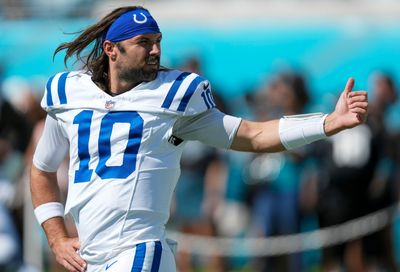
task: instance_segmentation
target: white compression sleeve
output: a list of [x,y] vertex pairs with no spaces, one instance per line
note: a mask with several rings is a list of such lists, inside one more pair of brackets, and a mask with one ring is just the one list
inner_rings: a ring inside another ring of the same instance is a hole
[[64,207],[61,203],[57,202],[49,202],[41,205],[40,205],[34,209],[34,212],[39,224],[40,225],[47,220],[54,217],[63,217],[64,215]]
[[327,114],[319,113],[313,113],[311,114],[305,114],[286,116],[282,117],[279,122],[279,133],[281,141],[285,148],[288,150],[303,146],[318,140],[324,139],[327,137],[324,130],[324,122]]

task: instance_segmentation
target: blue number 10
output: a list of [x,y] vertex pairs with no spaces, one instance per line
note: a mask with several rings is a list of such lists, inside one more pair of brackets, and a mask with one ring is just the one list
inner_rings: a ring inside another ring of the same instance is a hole
[[[98,152],[99,160],[95,171],[98,176],[103,179],[122,178],[126,178],[135,171],[137,154],[141,143],[143,127],[143,120],[137,112],[109,112],[102,118],[100,128],[98,143]],[[94,170],[89,168],[90,155],[89,150],[89,141],[93,110],[84,110],[75,116],[73,123],[78,125],[78,145],[79,169],[75,171],[75,183],[90,181]],[[124,152],[122,165],[118,166],[107,166],[106,163],[111,157],[111,134],[115,123],[128,123],[130,126],[128,137],[128,142]]]

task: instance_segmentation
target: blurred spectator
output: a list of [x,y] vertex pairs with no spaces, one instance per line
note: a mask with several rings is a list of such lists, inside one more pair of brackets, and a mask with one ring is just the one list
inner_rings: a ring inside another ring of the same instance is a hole
[[0,243],[1,247],[0,254],[0,271],[8,272],[16,271],[21,264],[21,258],[18,234],[17,234],[15,225],[12,218],[7,210],[0,201]]
[[[389,206],[394,202],[393,186],[394,182],[392,173],[394,169],[393,158],[390,152],[390,139],[385,126],[385,114],[390,105],[396,100],[396,91],[392,80],[388,75],[380,74],[374,77],[373,97],[370,102],[368,122],[356,128],[350,132],[345,131],[334,136],[331,140],[315,144],[317,157],[322,159],[319,178],[319,195],[318,210],[320,227],[323,228],[343,223]],[[391,234],[391,225],[387,225],[383,230],[363,238],[350,241],[343,245],[329,247],[323,250],[323,271],[335,271],[342,269],[349,271],[396,271]]]
[[[1,109],[0,120],[0,199],[4,208],[4,226],[7,226],[6,230],[10,233],[10,237],[19,243],[14,249],[18,251],[13,256],[14,260],[8,260],[14,265],[11,271],[18,271],[15,265],[16,257],[19,265],[24,261],[26,267],[30,267],[39,269],[42,268],[42,251],[40,237],[37,226],[36,220],[33,216],[33,210],[31,206],[30,196],[27,175],[30,169],[30,164],[32,160],[32,154],[42,130],[43,123],[42,123],[45,113],[40,106],[39,93],[34,91],[31,84],[25,79],[21,77],[11,77],[1,82],[0,111]],[[5,244],[0,243],[1,251],[6,251]],[[31,128],[35,128],[33,135]],[[66,179],[58,179],[61,181]]]
[[2,96],[4,91],[0,88],[0,137],[6,138],[10,140],[13,148],[23,153],[27,147],[31,133],[31,126],[27,122],[23,114],[15,109],[13,105]]
[[[7,252],[12,249],[6,245],[12,246],[10,243],[0,244],[2,247],[0,251],[5,254],[10,253],[8,262],[15,262],[17,257],[19,262],[21,262],[22,255],[21,251],[22,247],[20,237],[22,237],[22,214],[16,200],[20,195],[18,192],[18,183],[22,175],[24,166],[23,155],[27,147],[29,141],[31,130],[29,125],[26,120],[24,115],[14,108],[12,104],[3,97],[4,90],[1,88],[4,86],[0,68],[0,160],[0,204],[2,220],[0,234],[8,236],[9,242],[18,243],[11,248],[16,252]],[[5,259],[3,259],[2,267],[6,267]]]
[[[268,237],[278,235],[294,234],[300,232],[300,216],[299,193],[301,185],[301,175],[306,157],[305,149],[301,148],[283,153],[261,154],[253,158],[249,166],[248,181],[251,185],[252,189],[251,201],[253,209],[252,217],[255,234],[262,237]],[[282,73],[277,76],[257,94],[252,106],[256,111],[258,122],[276,118],[285,115],[302,114],[309,98],[304,79],[300,74],[292,73]],[[301,271],[301,258],[300,253],[276,257],[268,257],[256,262],[256,271]]]
[[[381,147],[382,157],[374,174],[371,184],[368,189],[368,203],[367,207],[369,213],[394,205],[399,198],[397,189],[399,181],[395,175],[396,168],[395,163],[395,154],[393,148],[395,139],[393,135],[389,133],[386,124],[386,115],[389,108],[397,101],[397,92],[393,78],[388,74],[378,73],[373,75],[373,95],[369,111],[369,122],[371,129],[381,134],[382,142]],[[392,235],[392,222],[382,230],[367,237],[363,245],[365,252],[365,258],[368,271],[382,270],[391,271],[397,271],[394,256],[394,247]]]
[[6,173],[14,172],[14,175],[8,175],[9,179],[12,183],[15,192],[12,207],[12,211],[20,232],[22,235],[23,207],[25,204],[23,196],[25,185],[23,182],[23,176],[25,164],[24,157],[29,148],[28,146],[31,138],[32,130],[39,121],[45,116],[45,112],[40,106],[40,101],[38,97],[27,80],[19,77],[11,77],[3,82],[2,87],[6,103],[13,109],[13,113],[7,116],[7,120],[10,124],[11,130],[17,131],[6,137],[14,142],[16,138],[18,144],[12,144],[7,160],[0,166],[0,171],[4,170]]
[[[176,190],[176,206],[173,216],[178,230],[184,233],[211,236],[216,235],[213,219],[214,212],[223,200],[225,180],[225,167],[224,162],[220,154],[214,149],[208,147],[198,142],[190,142],[186,144],[181,160],[181,175]],[[203,267],[207,269],[206,271],[224,271],[222,264],[222,260],[217,256],[201,260],[198,256],[189,256],[185,253],[179,253],[177,263],[180,271],[184,272],[189,271],[194,271],[195,267]]]

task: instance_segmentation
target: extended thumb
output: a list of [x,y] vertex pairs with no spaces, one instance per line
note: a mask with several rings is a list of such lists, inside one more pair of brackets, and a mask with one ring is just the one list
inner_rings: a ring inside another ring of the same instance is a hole
[[345,91],[347,94],[351,92],[354,86],[355,82],[356,81],[352,78],[349,78],[347,82],[345,87]]

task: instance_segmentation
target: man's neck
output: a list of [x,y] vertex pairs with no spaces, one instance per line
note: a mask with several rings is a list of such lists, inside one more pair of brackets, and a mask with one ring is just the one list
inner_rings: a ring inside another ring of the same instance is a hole
[[113,96],[121,94],[130,90],[140,84],[140,82],[136,83],[131,83],[119,82],[116,84],[111,84],[110,82],[110,85],[108,89],[109,90],[109,94]]
[[128,91],[132,89],[141,83],[142,82],[132,82],[120,79],[116,75],[114,76],[111,75],[109,79],[108,86],[108,93],[113,96],[121,94]]

